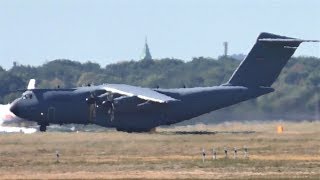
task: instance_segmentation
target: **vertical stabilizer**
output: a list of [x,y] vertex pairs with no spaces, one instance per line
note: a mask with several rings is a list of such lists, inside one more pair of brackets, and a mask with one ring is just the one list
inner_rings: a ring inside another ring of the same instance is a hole
[[261,33],[257,39],[255,44],[245,59],[241,63],[229,80],[228,85],[236,86],[255,87],[270,87],[277,78],[283,68],[294,53],[298,47],[302,42],[317,42],[317,41],[297,39],[268,33]]

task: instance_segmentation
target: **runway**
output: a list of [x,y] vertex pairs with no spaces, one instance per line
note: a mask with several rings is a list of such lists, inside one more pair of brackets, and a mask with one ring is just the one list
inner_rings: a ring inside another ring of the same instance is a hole
[[[291,123],[277,122],[226,123],[215,125],[201,125],[159,128],[156,133],[127,133],[111,130],[99,132],[54,132],[26,134],[17,133],[11,134],[0,134],[0,140],[1,148],[0,177],[6,179],[121,179],[125,178],[164,179],[222,179],[293,178],[304,178],[317,179],[320,175],[320,122],[309,122]],[[280,123],[284,128],[283,134],[278,134],[276,130]],[[212,152],[213,147],[217,153],[217,159],[213,161]],[[202,148],[206,154],[205,161],[202,160]],[[244,147],[248,147],[248,153],[246,158],[244,152]],[[228,155],[226,159],[224,152],[224,148],[228,148]],[[234,147],[238,149],[236,158],[234,156]],[[212,133],[191,133],[196,132],[216,132]],[[58,163],[56,155],[57,151],[59,155]],[[224,133],[229,131],[239,133]],[[177,133],[175,132],[192,132],[190,133]]]

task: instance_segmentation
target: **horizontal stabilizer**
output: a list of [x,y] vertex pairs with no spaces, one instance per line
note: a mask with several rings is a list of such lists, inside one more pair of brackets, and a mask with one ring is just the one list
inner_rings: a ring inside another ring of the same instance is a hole
[[319,40],[310,40],[294,39],[283,39],[267,38],[260,38],[262,39],[258,39],[258,41],[265,42],[300,42],[298,43],[307,42],[320,42]]

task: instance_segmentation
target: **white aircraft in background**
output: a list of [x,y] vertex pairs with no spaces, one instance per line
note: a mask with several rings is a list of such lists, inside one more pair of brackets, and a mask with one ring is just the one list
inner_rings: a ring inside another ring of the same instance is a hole
[[21,119],[16,116],[9,110],[10,106],[10,104],[8,104],[4,105],[0,104],[0,125],[6,125],[15,124],[19,123],[22,119]]
[[28,134],[36,132],[36,129],[34,128],[19,127],[19,125],[23,124],[26,121],[16,116],[9,110],[10,106],[10,104],[8,104],[4,105],[0,104],[0,133],[12,133],[19,132]]
[[[36,130],[35,128],[31,128],[23,127],[23,125],[27,125],[31,124],[29,122],[22,119],[13,114],[10,110],[10,104],[5,104],[7,105],[0,104],[0,133],[11,133],[18,132],[25,133],[27,134],[36,132]],[[29,89],[34,88],[35,82],[35,81],[33,78],[29,83],[27,88]]]

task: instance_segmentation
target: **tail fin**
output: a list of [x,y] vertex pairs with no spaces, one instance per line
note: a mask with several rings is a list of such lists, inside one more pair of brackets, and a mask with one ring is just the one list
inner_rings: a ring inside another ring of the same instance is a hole
[[270,87],[279,75],[282,69],[298,47],[302,42],[318,42],[316,41],[311,41],[298,39],[267,33],[261,33],[257,39],[255,44],[245,59],[241,63],[231,77],[227,84],[233,86],[258,87],[262,86],[265,87]]

